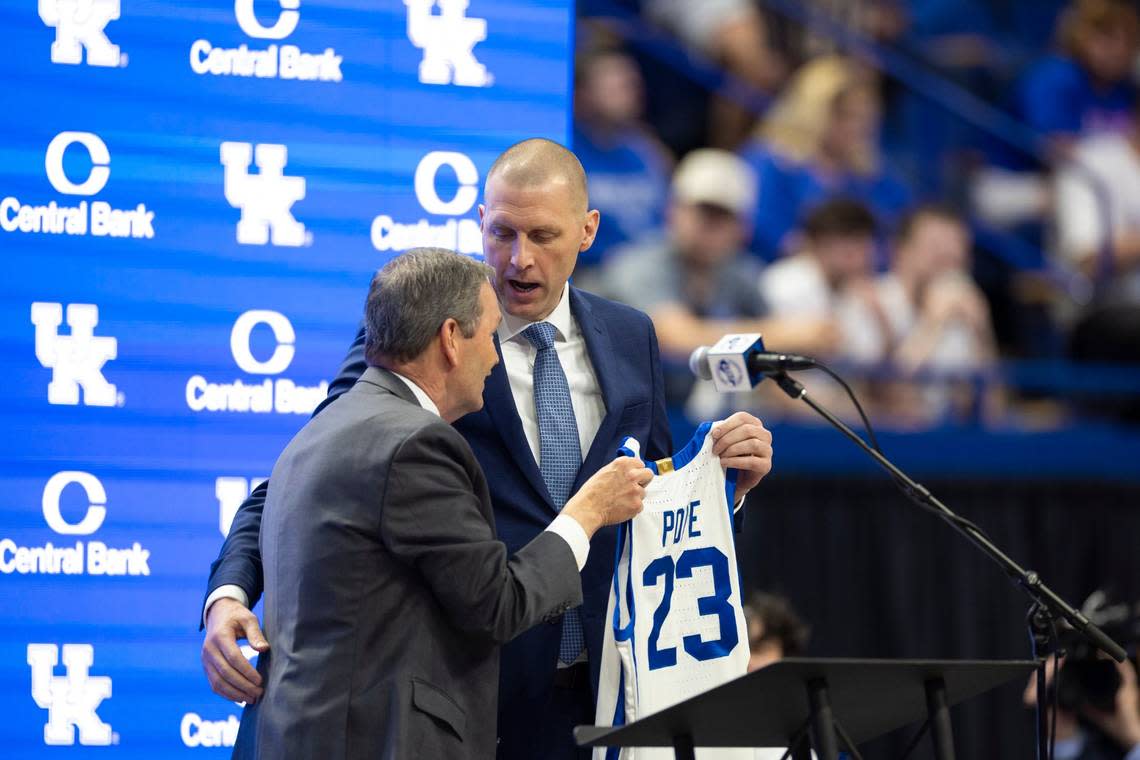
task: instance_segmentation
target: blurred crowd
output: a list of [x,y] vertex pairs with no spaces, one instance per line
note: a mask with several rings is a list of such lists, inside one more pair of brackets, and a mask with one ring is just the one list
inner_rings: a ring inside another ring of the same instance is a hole
[[[604,218],[595,246],[579,260],[575,283],[645,310],[653,318],[661,343],[670,402],[701,417],[716,409],[686,368],[689,352],[730,332],[761,332],[768,349],[812,354],[843,370],[883,424],[911,428],[958,422],[1054,424],[1076,409],[1137,421],[1136,396],[1084,407],[1046,391],[1011,388],[1001,368],[1012,359],[1127,365],[1140,362],[1140,127],[1136,86],[1140,72],[1140,13],[1134,0],[1040,0],[1030,3],[995,0],[708,0],[597,0],[580,2],[573,145],[588,174],[591,199]],[[802,412],[764,386],[751,400],[770,416]],[[808,389],[830,401],[838,390],[822,380]]]

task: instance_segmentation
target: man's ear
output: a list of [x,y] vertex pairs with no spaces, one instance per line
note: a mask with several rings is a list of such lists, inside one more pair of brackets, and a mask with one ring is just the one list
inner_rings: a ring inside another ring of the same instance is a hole
[[441,350],[449,366],[453,368],[459,364],[458,343],[462,336],[458,322],[453,318],[449,318],[441,325],[439,333]]
[[596,208],[587,212],[584,225],[584,235],[578,252],[583,252],[587,250],[592,246],[598,230],[600,222],[600,212]]

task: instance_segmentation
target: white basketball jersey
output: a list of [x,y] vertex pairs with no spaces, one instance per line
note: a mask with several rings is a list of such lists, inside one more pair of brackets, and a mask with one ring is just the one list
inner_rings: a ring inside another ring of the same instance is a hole
[[[746,674],[749,652],[734,542],[733,511],[736,470],[724,471],[712,450],[711,423],[703,423],[686,446],[669,459],[645,463],[656,475],[647,489],[642,513],[619,527],[617,557],[603,645],[596,725],[624,725]],[[673,758],[672,748],[597,748],[594,760],[651,760]],[[753,758],[751,749],[697,749],[697,759]],[[637,456],[637,442],[627,437],[622,453]]]

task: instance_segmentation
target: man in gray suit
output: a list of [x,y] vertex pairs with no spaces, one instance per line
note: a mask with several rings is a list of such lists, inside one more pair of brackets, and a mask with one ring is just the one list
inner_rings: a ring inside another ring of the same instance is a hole
[[486,265],[441,249],[415,249],[391,261],[374,278],[365,309],[367,371],[339,402],[312,419],[287,446],[273,470],[259,537],[265,573],[265,629],[273,648],[260,658],[265,697],[244,713],[234,757],[299,758],[489,758],[495,756],[499,645],[539,622],[553,620],[582,600],[580,576],[594,531],[639,513],[650,471],[633,458],[619,458],[592,477],[545,530],[511,557],[496,535],[487,482],[466,440],[448,424],[481,407],[484,380],[499,359],[493,338],[501,317]]

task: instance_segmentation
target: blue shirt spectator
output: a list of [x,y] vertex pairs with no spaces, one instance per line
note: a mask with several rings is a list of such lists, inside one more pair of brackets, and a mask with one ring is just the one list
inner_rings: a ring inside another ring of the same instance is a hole
[[620,50],[603,49],[580,53],[576,61],[575,116],[573,147],[588,176],[590,198],[604,220],[592,247],[580,255],[575,273],[579,284],[589,289],[601,263],[615,247],[648,233],[659,231],[662,225],[673,158],[642,120],[644,109],[644,86],[640,71],[633,59]]
[[824,201],[842,197],[858,198],[870,208],[882,230],[889,230],[912,203],[912,194],[906,186],[887,172],[881,171],[866,175],[853,172],[828,173],[814,169],[810,164],[798,164],[777,154],[759,140],[752,142],[742,153],[742,158],[756,171],[759,186],[758,201],[753,220],[753,251],[766,260],[772,260],[788,252],[787,248],[794,242],[789,236],[799,225],[808,211]]
[[771,260],[789,249],[788,233],[799,225],[809,208],[839,196],[860,198],[873,212],[881,228],[887,229],[910,203],[912,194],[884,168],[879,151],[881,102],[875,78],[855,62],[839,56],[825,56],[811,60],[796,73],[790,85],[761,124],[753,141],[741,153],[758,176],[759,192],[754,218],[753,249],[763,258]]
[[574,129],[573,148],[587,174],[591,204],[600,211],[603,220],[593,246],[579,256],[579,267],[596,267],[615,248],[650,232],[659,230],[663,224],[670,168],[658,144],[635,130],[605,136],[597,135],[580,126]]
[[1071,58],[1060,55],[1050,55],[1035,66],[1025,77],[1018,90],[1018,110],[1030,127],[1039,134],[1073,136],[1105,132],[1124,132],[1130,127],[1136,92],[1135,87],[1127,80],[1098,84],[1090,72]]

